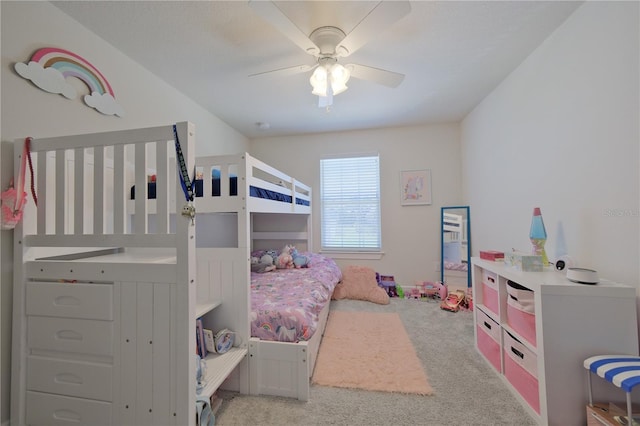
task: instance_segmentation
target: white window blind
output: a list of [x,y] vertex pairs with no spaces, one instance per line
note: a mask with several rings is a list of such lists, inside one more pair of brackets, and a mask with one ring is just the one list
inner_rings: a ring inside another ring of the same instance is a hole
[[381,247],[380,222],[380,200],[379,159],[378,155],[367,156],[321,159],[321,229],[322,249],[329,250],[370,251],[380,251]]

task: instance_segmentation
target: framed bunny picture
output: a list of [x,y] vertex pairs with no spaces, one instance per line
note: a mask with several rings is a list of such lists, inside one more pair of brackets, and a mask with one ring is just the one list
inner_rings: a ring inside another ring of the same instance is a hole
[[431,184],[431,171],[427,169],[428,170],[415,170],[401,171],[400,180],[401,205],[405,206],[410,205],[428,205],[432,204]]

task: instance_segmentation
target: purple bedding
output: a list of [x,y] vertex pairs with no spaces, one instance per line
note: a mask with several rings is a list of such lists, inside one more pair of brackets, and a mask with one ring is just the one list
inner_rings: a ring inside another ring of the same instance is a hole
[[295,269],[278,269],[274,271],[263,273],[251,273],[251,336],[270,341],[296,342],[309,340],[313,335],[318,325],[319,315],[322,309],[330,300],[335,286],[342,278],[341,272],[334,260],[316,253],[300,253],[310,257],[310,263],[308,268]]

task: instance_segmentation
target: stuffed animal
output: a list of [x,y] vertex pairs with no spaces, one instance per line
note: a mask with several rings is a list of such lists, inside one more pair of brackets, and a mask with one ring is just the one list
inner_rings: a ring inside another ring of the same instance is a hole
[[265,254],[259,259],[259,263],[274,265],[275,265],[275,259],[277,259],[269,254]]
[[297,268],[308,268],[310,260],[308,256],[300,254],[295,247],[291,247],[291,254],[293,259],[294,267]]
[[[266,255],[261,258],[253,257],[251,259],[251,271],[253,272],[262,273],[271,271],[277,269],[273,262],[270,256]],[[263,257],[267,261],[261,262]],[[264,257],[267,256],[267,258]]]
[[274,263],[277,269],[288,269],[293,268],[293,260],[290,253],[292,248],[286,244],[276,257],[274,257]]
[[280,253],[281,254],[277,257],[276,264],[276,268],[279,269],[290,269],[294,267],[293,259],[291,255],[286,251],[284,251]]
[[270,249],[272,250],[267,250],[262,256],[260,259],[260,263],[262,263],[272,265],[276,265],[278,254],[276,250]]

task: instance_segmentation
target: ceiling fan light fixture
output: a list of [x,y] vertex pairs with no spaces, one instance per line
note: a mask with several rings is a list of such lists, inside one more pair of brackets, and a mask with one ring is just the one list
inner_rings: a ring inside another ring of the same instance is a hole
[[350,71],[346,68],[339,64],[334,64],[331,68],[330,72],[331,78],[331,84],[333,95],[337,95],[347,90],[348,88],[346,85],[350,77]]
[[328,91],[327,96],[319,96],[318,99],[318,107],[321,108],[326,108],[332,105],[333,101],[333,96],[331,92],[332,91]]
[[310,78],[310,83],[313,87],[312,94],[320,96],[327,96],[327,70],[323,67],[317,67]]

